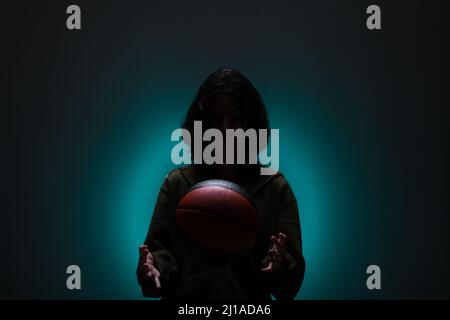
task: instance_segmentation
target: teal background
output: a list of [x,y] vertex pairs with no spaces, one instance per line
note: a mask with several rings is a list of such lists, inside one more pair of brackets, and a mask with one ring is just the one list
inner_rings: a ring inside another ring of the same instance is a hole
[[[382,2],[384,30],[370,34],[364,26],[367,3],[358,1],[341,2],[327,1],[232,1],[222,2],[194,1],[79,2],[83,15],[82,30],[70,33],[65,27],[65,9],[70,2],[55,3],[43,1],[38,4],[20,4],[8,9],[8,63],[4,73],[7,80],[7,109],[12,147],[5,152],[8,180],[2,231],[1,297],[52,299],[142,299],[135,275],[139,246],[145,237],[159,189],[166,174],[175,167],[170,162],[171,132],[179,126],[202,81],[219,67],[234,67],[246,75],[260,92],[268,109],[271,127],[280,129],[280,168],[291,185],[299,203],[306,271],[298,299],[351,299],[436,298],[449,297],[448,168],[448,67],[445,34],[437,32],[445,23],[439,6],[426,6],[419,1]],[[67,265],[78,264],[82,271],[82,291],[68,291],[65,286]],[[382,291],[366,290],[366,268],[373,263],[382,268]],[[418,22],[412,26],[405,19]]]

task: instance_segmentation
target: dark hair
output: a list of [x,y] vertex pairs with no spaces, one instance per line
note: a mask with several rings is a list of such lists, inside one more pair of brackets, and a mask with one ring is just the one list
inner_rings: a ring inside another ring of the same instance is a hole
[[237,70],[227,69],[219,69],[210,75],[203,83],[199,89],[196,96],[189,109],[182,126],[192,134],[194,121],[200,121],[207,122],[209,103],[215,95],[228,95],[234,97],[237,101],[240,108],[242,117],[245,121],[246,125],[244,129],[253,128],[256,130],[261,129],[269,129],[269,123],[265,106],[259,93],[248,79]]
[[[266,109],[259,93],[249,80],[237,70],[229,69],[219,69],[207,77],[207,78],[200,87],[195,98],[191,105],[183,122],[182,127],[190,132],[192,138],[193,136],[194,121],[201,121],[207,125],[209,114],[208,110],[214,97],[220,95],[225,95],[232,96],[236,101],[241,114],[242,119],[245,124],[244,130],[252,128],[258,132],[259,129],[265,129],[269,132],[269,122]],[[248,170],[248,164],[247,167],[243,172],[252,172],[255,170]],[[205,166],[196,166],[200,169],[206,170]]]

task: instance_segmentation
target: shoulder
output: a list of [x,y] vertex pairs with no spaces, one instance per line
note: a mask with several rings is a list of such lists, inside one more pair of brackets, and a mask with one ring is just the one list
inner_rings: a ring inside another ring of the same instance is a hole
[[259,199],[263,202],[267,200],[276,203],[280,208],[284,208],[293,204],[297,202],[296,198],[292,189],[284,174],[280,172],[277,172],[272,175],[263,176],[263,175],[260,176],[256,185],[251,190],[250,194],[255,198]]
[[166,176],[164,180],[164,186],[168,189],[175,191],[182,192],[190,187],[194,182],[194,174],[193,169],[191,164],[187,166],[181,167],[171,170]]
[[165,177],[165,180],[169,182],[174,181],[180,178],[181,174],[181,168],[175,168],[167,173]]
[[289,182],[288,181],[284,174],[280,172],[277,172],[277,173],[273,175],[272,183],[276,186],[280,187],[281,188],[285,188],[289,187],[290,188]]
[[260,175],[255,184],[253,188],[253,192],[256,192],[269,188],[273,191],[278,193],[284,190],[289,190],[291,189],[288,181],[283,173],[279,171],[278,171],[268,175]]
[[296,201],[296,197],[294,193],[288,180],[283,173],[279,172],[276,172],[272,177],[270,182],[270,186],[273,193],[280,199],[284,202],[289,203],[294,202]]

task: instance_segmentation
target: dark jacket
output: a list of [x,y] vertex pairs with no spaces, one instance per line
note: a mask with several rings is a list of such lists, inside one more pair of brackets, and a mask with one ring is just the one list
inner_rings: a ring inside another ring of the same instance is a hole
[[[144,296],[178,299],[248,299],[269,300],[272,294],[276,299],[293,299],[301,287],[305,269],[305,263],[302,252],[301,234],[297,201],[288,183],[280,172],[271,176],[260,176],[248,186],[243,186],[251,196],[260,216],[260,230],[256,241],[252,249],[237,260],[227,265],[213,266],[199,262],[182,248],[175,233],[175,211],[180,199],[191,186],[201,181],[193,165],[175,170],[168,174],[161,188],[145,242],[155,259],[156,265],[161,274],[161,291],[157,291],[152,283],[140,283]],[[267,264],[266,257],[268,249],[271,244],[270,235],[278,235],[278,231],[287,234],[286,247],[287,257],[276,273],[268,274],[261,272],[261,268]]]

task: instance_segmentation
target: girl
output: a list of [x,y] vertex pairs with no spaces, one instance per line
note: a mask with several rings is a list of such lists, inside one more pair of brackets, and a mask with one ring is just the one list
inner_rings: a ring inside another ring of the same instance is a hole
[[[140,255],[137,271],[137,277],[144,296],[167,299],[249,299],[270,300],[272,295],[278,299],[293,299],[301,287],[305,269],[305,261],[303,257],[299,216],[296,198],[284,176],[279,172],[273,175],[260,175],[260,164],[195,164],[175,170],[168,174],[161,188],[145,243],[140,248]],[[179,200],[190,187],[199,182],[208,179],[224,179],[238,184],[250,194],[259,214],[260,226],[258,237],[250,251],[228,264],[217,266],[203,263],[191,256],[176,239],[175,212]],[[201,86],[187,113],[183,126],[193,136],[193,121],[202,121],[203,128],[217,128],[224,133],[226,129],[270,129],[265,107],[259,94],[250,81],[237,71],[228,69],[220,69],[209,76]]]

